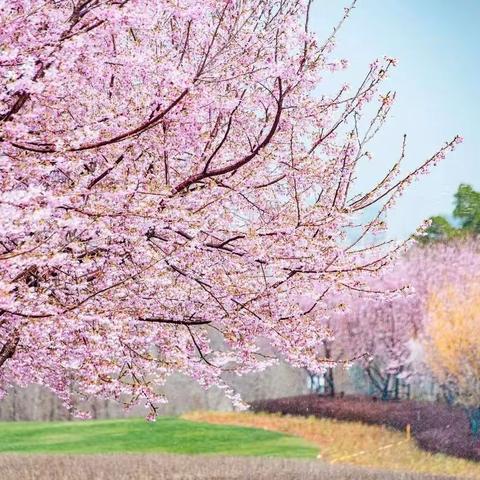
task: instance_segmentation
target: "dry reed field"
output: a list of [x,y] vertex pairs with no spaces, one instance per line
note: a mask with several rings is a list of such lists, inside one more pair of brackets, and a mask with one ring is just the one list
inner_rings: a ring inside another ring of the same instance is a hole
[[0,455],[0,480],[273,480],[295,480],[299,479],[312,480],[447,480],[453,477],[411,474],[413,473],[395,473],[378,470],[369,470],[346,466],[330,465],[321,461],[299,460],[291,460],[272,458],[204,456],[164,455],[157,454],[141,455],[114,455]]

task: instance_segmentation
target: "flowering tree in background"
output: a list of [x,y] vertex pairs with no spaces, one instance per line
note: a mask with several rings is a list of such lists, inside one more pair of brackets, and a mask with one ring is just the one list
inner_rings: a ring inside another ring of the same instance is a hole
[[[360,298],[353,302],[352,310],[344,315],[339,322],[340,327],[336,337],[348,358],[358,358],[358,362],[363,368],[375,392],[382,400],[400,399],[400,392],[401,381],[407,381],[413,373],[411,362],[411,342],[415,340],[420,330],[422,318],[418,306],[418,298],[414,295],[400,294],[395,297],[381,300],[372,298]],[[400,285],[404,278],[398,277],[396,283]]]
[[399,399],[401,383],[408,383],[409,378],[415,373],[412,363],[412,344],[420,335],[423,329],[423,315],[421,295],[412,289],[416,282],[410,267],[424,254],[423,250],[414,247],[405,255],[397,258],[388,268],[384,269],[383,274],[369,282],[368,289],[344,291],[343,304],[343,311],[335,313],[329,321],[335,337],[329,343],[329,352],[336,363],[350,364],[349,359],[355,359],[357,364],[362,367],[369,384],[379,397],[384,400]]
[[[330,59],[335,34],[320,45],[309,29],[310,0],[204,0],[61,0],[54,2],[15,0],[0,3],[0,186],[0,388],[34,382],[48,386],[68,404],[71,383],[82,394],[121,399],[130,404],[142,401],[152,408],[162,400],[157,389],[173,371],[188,374],[206,387],[216,384],[228,390],[221,380],[222,371],[246,372],[265,367],[272,359],[260,355],[255,338],[264,337],[293,364],[319,370],[323,364],[315,348],[328,334],[320,320],[337,307],[326,299],[350,290],[363,290],[401,248],[396,244],[380,244],[360,249],[361,238],[384,227],[381,218],[412,178],[426,171],[461,140],[456,137],[406,177],[399,176],[400,161],[367,193],[352,196],[356,167],[390,111],[394,94],[376,95],[379,85],[394,65],[392,58],[373,62],[357,90],[343,86],[332,96],[312,94],[324,76],[346,65]],[[358,229],[359,212],[378,204],[378,216],[361,226],[357,241],[346,242],[348,229]],[[214,349],[208,339],[217,334],[224,340],[223,348]],[[373,114],[367,117],[365,105],[378,98]],[[312,299],[307,308],[300,299],[307,294]]]
[[[365,292],[347,292],[343,301],[348,307],[345,312],[336,315],[329,323],[334,330],[335,338],[331,343],[329,352],[334,354],[333,360],[356,358],[366,373],[373,387],[382,399],[399,399],[401,382],[408,382],[414,376],[421,377],[433,375],[445,391],[452,385],[445,375],[439,376],[425,356],[425,345],[435,345],[448,327],[447,323],[440,329],[431,314],[431,297],[436,298],[438,302],[449,300],[440,293],[448,287],[461,288],[477,278],[480,270],[480,252],[474,239],[466,239],[451,242],[412,247],[404,256],[397,259],[383,275],[368,285],[376,293],[382,292],[381,296]],[[445,345],[450,343],[445,338]],[[441,362],[437,367],[442,369]]]

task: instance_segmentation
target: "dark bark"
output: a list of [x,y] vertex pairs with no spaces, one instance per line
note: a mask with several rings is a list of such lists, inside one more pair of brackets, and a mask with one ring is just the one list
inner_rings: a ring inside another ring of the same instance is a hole
[[16,330],[14,330],[13,334],[9,340],[4,344],[0,351],[0,369],[4,365],[7,360],[13,357],[20,339],[19,332]]

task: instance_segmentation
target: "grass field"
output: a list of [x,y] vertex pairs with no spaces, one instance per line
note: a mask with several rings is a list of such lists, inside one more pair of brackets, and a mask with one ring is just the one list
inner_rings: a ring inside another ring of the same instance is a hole
[[420,450],[412,439],[407,440],[404,434],[379,426],[370,426],[355,422],[341,422],[335,420],[262,414],[238,413],[198,412],[179,418],[163,417],[153,424],[140,419],[45,423],[25,422],[0,423],[0,480],[26,479],[31,480],[89,480],[93,478],[105,480],[219,479],[272,479],[278,480],[302,478],[325,480],[364,480],[382,479],[399,480],[445,478],[468,478],[480,480],[480,464],[439,454],[433,454]]
[[136,453],[161,452],[168,453],[240,455],[315,458],[319,450],[304,439],[277,432],[245,427],[199,423],[177,418],[163,417],[154,423],[148,423],[143,419],[108,420],[102,421],[39,423],[35,422],[18,422],[0,423],[0,453],[73,453],[77,454],[100,453]]

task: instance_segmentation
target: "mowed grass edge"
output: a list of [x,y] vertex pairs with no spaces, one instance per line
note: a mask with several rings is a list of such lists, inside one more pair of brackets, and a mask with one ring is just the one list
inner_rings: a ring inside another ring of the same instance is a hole
[[319,449],[303,438],[282,433],[244,426],[216,425],[172,417],[162,417],[151,424],[142,419],[101,420],[89,421],[61,422],[0,422],[0,453],[86,454],[99,453],[163,453],[186,454],[214,454],[242,456],[264,456],[298,458],[316,458]]

